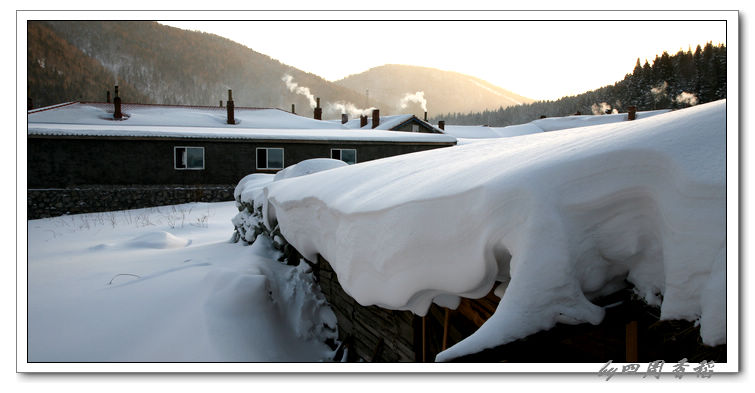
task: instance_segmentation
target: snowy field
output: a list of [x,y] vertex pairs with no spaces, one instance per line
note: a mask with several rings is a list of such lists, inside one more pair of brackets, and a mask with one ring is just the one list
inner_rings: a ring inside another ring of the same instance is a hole
[[198,203],[125,211],[76,215],[28,221],[28,362],[316,362],[330,359],[333,351],[320,340],[336,331],[313,325],[313,321],[335,324],[335,317],[313,290],[311,280],[304,267],[289,267],[278,262],[276,253],[263,238],[250,247],[228,242],[233,232],[232,217],[238,212],[233,202],[221,203]]
[[313,260],[318,253],[330,261],[344,289],[360,303],[425,314],[431,303],[455,309],[460,297],[479,298],[494,286],[502,299],[495,313],[476,333],[437,356],[443,361],[522,338],[560,323],[600,323],[605,311],[590,301],[631,284],[638,296],[661,308],[661,319],[686,319],[701,324],[701,341],[712,346],[727,342],[726,307],[726,100],[648,118],[498,139],[349,165],[324,158],[297,164],[275,175],[251,175],[240,182],[235,197],[262,212],[262,218],[238,212],[235,203],[193,204],[28,221],[28,353],[30,362],[318,362],[331,360],[334,350],[323,342],[336,338],[335,319],[303,263],[298,268],[281,264],[268,236],[258,236],[251,246],[230,242],[235,224],[250,228],[241,238],[252,241],[252,228],[262,222],[270,233],[278,230],[306,258]]

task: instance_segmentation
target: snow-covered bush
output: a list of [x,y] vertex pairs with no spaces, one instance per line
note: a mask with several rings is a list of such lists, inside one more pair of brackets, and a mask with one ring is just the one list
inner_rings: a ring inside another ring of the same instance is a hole
[[274,209],[267,202],[265,187],[273,182],[307,175],[331,169],[348,166],[344,161],[324,158],[306,160],[286,168],[274,175],[268,174],[252,174],[245,177],[238,184],[234,192],[234,196],[239,212],[232,220],[235,228],[232,242],[242,241],[247,244],[253,244],[259,235],[264,235],[271,239],[273,248],[281,252],[280,260],[292,265],[299,265],[299,254],[291,247],[282,234],[278,225]]

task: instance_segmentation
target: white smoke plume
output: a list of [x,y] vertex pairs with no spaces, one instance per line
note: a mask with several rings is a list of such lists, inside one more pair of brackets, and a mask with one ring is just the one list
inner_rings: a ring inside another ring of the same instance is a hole
[[599,104],[592,104],[591,109],[593,115],[600,115],[605,114],[609,112],[614,113],[618,113],[618,111],[614,110],[616,109],[612,110],[611,105],[606,103],[607,102],[603,102]]
[[662,97],[666,96],[667,95],[666,91],[668,86],[668,84],[665,80],[664,82],[652,88],[651,87],[651,92],[654,96],[656,100],[658,100]]
[[427,102],[424,96],[424,91],[419,91],[413,94],[407,92],[404,97],[400,101],[400,105],[401,109],[406,108],[409,102],[419,103],[424,111],[427,111]]
[[336,115],[345,113],[349,115],[350,118],[354,118],[363,115],[367,115],[371,114],[373,109],[377,109],[374,107],[364,109],[360,108],[349,102],[338,102],[334,103],[328,103],[326,109],[325,107],[326,112],[336,114]]
[[282,78],[290,92],[293,92],[297,94],[302,95],[308,98],[311,109],[316,107],[316,99],[311,93],[309,88],[303,86],[299,86],[297,83],[293,82],[293,76],[286,74]]
[[690,106],[694,106],[698,103],[698,99],[695,94],[686,92],[682,92],[681,94],[677,95],[674,101],[679,104],[685,104]]

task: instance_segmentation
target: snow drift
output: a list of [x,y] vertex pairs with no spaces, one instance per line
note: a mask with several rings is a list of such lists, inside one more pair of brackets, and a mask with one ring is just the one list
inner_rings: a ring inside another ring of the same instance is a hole
[[726,100],[643,119],[480,142],[378,160],[271,183],[263,190],[273,206],[283,235],[306,259],[314,260],[319,253],[331,263],[343,288],[360,304],[407,310],[423,316],[434,299],[452,296],[480,298],[497,282],[503,296],[495,313],[476,333],[438,355],[440,362],[512,341],[561,323],[600,323],[605,312],[589,300],[622,288],[627,280],[648,303],[661,307],[661,319],[700,320],[703,343],[714,345],[725,342],[725,114]]

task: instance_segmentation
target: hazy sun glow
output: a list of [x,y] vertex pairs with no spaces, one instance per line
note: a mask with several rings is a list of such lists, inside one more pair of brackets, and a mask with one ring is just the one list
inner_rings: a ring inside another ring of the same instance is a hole
[[720,21],[252,21],[171,21],[161,23],[185,29],[198,30],[223,36],[282,62],[332,81],[385,64],[404,64],[431,67],[475,76],[518,94],[535,99],[556,99],[566,95],[573,95],[614,83],[632,71],[637,58],[651,61],[665,50],[671,54],[711,42],[715,44],[726,42],[726,21]]

